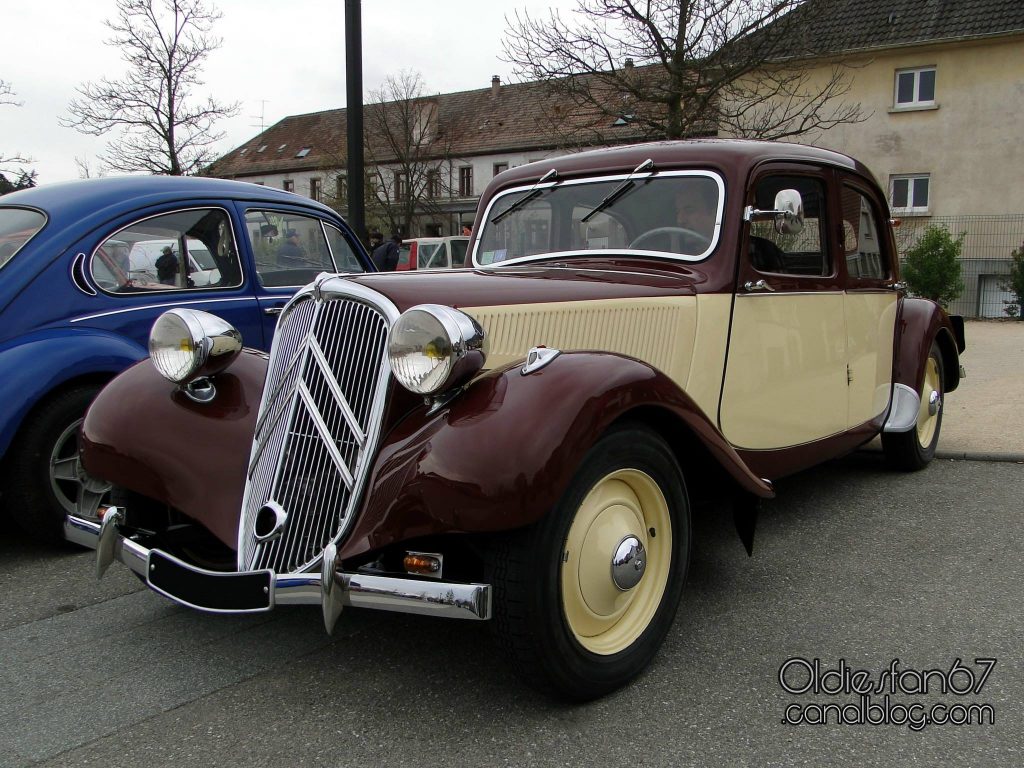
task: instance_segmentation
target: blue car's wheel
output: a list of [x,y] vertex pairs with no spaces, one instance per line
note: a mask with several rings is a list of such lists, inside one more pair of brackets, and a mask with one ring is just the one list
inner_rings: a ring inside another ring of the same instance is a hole
[[80,386],[62,392],[38,406],[28,418],[8,454],[7,508],[18,525],[34,538],[50,541],[62,541],[64,516],[69,513],[93,515],[109,486],[89,477],[81,467],[78,454],[79,442],[78,434],[86,409],[97,392],[94,386]]

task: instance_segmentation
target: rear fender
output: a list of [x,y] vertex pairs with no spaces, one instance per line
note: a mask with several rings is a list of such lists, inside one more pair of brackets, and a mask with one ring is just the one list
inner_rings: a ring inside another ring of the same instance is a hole
[[960,376],[959,351],[962,351],[962,337],[943,309],[933,301],[917,298],[904,298],[902,305],[898,328],[894,365],[894,382],[908,386],[916,392],[921,392],[927,359],[933,341],[937,342],[943,356],[944,389],[949,393],[959,386]]
[[145,349],[121,336],[90,329],[45,330],[19,337],[13,342],[0,348],[0,404],[0,454],[5,453],[28,413],[51,393],[76,379],[101,379],[111,377],[149,354]]
[[[613,423],[634,414],[650,423],[652,413],[659,413],[661,425],[691,433],[744,492],[761,498],[774,495],[769,484],[753,475],[712,423],[677,385],[657,370],[637,360],[607,353],[576,352],[561,354],[542,370],[523,376],[519,365],[493,371],[479,378],[449,404],[433,412],[421,406],[385,437],[372,468],[361,510],[340,556],[352,557],[411,538],[440,533],[483,533],[510,530],[538,521],[559,499],[589,449]],[[681,466],[687,470],[686,456],[681,457]]]

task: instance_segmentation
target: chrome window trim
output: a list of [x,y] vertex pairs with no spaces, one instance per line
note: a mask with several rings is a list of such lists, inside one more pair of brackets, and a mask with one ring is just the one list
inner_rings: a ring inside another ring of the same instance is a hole
[[[345,277],[324,274],[313,283],[300,290],[284,307],[278,321],[280,326],[301,301],[316,301],[353,300],[367,305],[381,314],[386,324],[385,339],[378,365],[378,374],[374,385],[376,394],[371,406],[364,444],[355,466],[351,472],[353,483],[349,500],[338,530],[329,540],[329,544],[339,545],[354,524],[380,440],[383,417],[391,372],[388,360],[386,338],[400,314],[398,308],[385,296]],[[249,524],[246,516],[252,485],[250,479],[251,469],[264,447],[257,444],[258,431],[254,431],[253,441],[247,466],[245,492],[243,497],[237,545],[237,565],[239,570],[248,570],[246,563]],[[273,366],[284,336],[275,332],[270,355],[269,372]],[[267,401],[274,396],[269,387],[264,387],[257,418],[262,422]],[[322,551],[299,571],[308,573],[318,570],[323,557]],[[283,454],[278,456],[275,474],[280,473],[284,459]],[[301,347],[309,349],[304,341]],[[302,350],[302,358],[308,352]],[[286,418],[293,419],[291,412]]]
[[[228,291],[242,288],[246,282],[246,273],[233,218],[230,211],[222,205],[198,205],[182,208],[177,208],[159,212],[139,219],[135,219],[115,231],[104,236],[91,252],[88,258],[88,277],[93,285],[106,295],[121,298],[145,295],[178,295],[184,292],[198,292],[214,290]],[[236,257],[239,265],[240,281],[236,286],[225,286],[186,287],[163,291],[144,291],[127,293],[106,291],[93,275],[93,263],[97,252],[103,244],[120,233],[133,226],[152,219],[174,214],[201,210],[218,210],[223,212],[227,217],[235,247]]]
[[472,265],[477,268],[483,269],[528,263],[558,257],[599,256],[605,255],[653,257],[675,262],[698,263],[709,257],[717,247],[722,229],[725,198],[725,182],[718,172],[710,170],[675,170],[671,171],[654,171],[644,178],[703,177],[712,179],[718,187],[718,203],[714,230],[708,248],[699,255],[684,255],[663,251],[652,251],[629,248],[553,251],[510,259],[489,264],[481,264],[478,259],[483,234],[490,221],[492,209],[497,201],[508,195],[526,193],[535,188],[542,189],[608,182],[623,181],[629,178],[639,179],[631,173],[590,177],[553,182],[540,186],[530,183],[504,190],[491,199],[481,218],[480,237],[473,237]]

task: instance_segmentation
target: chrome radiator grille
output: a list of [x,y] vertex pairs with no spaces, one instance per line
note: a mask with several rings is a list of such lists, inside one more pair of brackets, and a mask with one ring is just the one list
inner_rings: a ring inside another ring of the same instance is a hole
[[[311,296],[298,300],[278,327],[248,470],[241,530],[239,568],[249,569],[269,568],[279,573],[303,571],[316,564],[327,544],[348,528],[363,477],[368,470],[379,427],[379,402],[387,382],[385,346],[389,327],[387,318],[378,308],[362,300],[345,298],[325,300]],[[278,505],[287,515],[279,536],[261,541],[255,537],[256,515],[267,504]]]

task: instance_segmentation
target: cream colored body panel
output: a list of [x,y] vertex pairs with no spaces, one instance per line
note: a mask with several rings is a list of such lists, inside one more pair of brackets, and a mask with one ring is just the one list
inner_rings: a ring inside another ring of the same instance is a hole
[[741,294],[736,297],[731,343],[720,411],[720,426],[725,437],[736,447],[759,450],[793,446],[824,438],[845,430],[847,417],[846,339],[843,292],[818,293]]
[[898,298],[894,291],[850,292],[845,295],[845,313],[847,332],[847,353],[849,368],[849,406],[846,426],[850,428],[863,424],[882,415],[888,407],[892,382],[893,344]]
[[612,352],[640,359],[668,376],[712,419],[717,408],[727,347],[731,294],[638,299],[617,299],[500,306],[462,307],[463,311],[476,319],[486,331],[487,368],[500,367],[524,358],[530,347],[541,345],[565,351],[595,350]]

